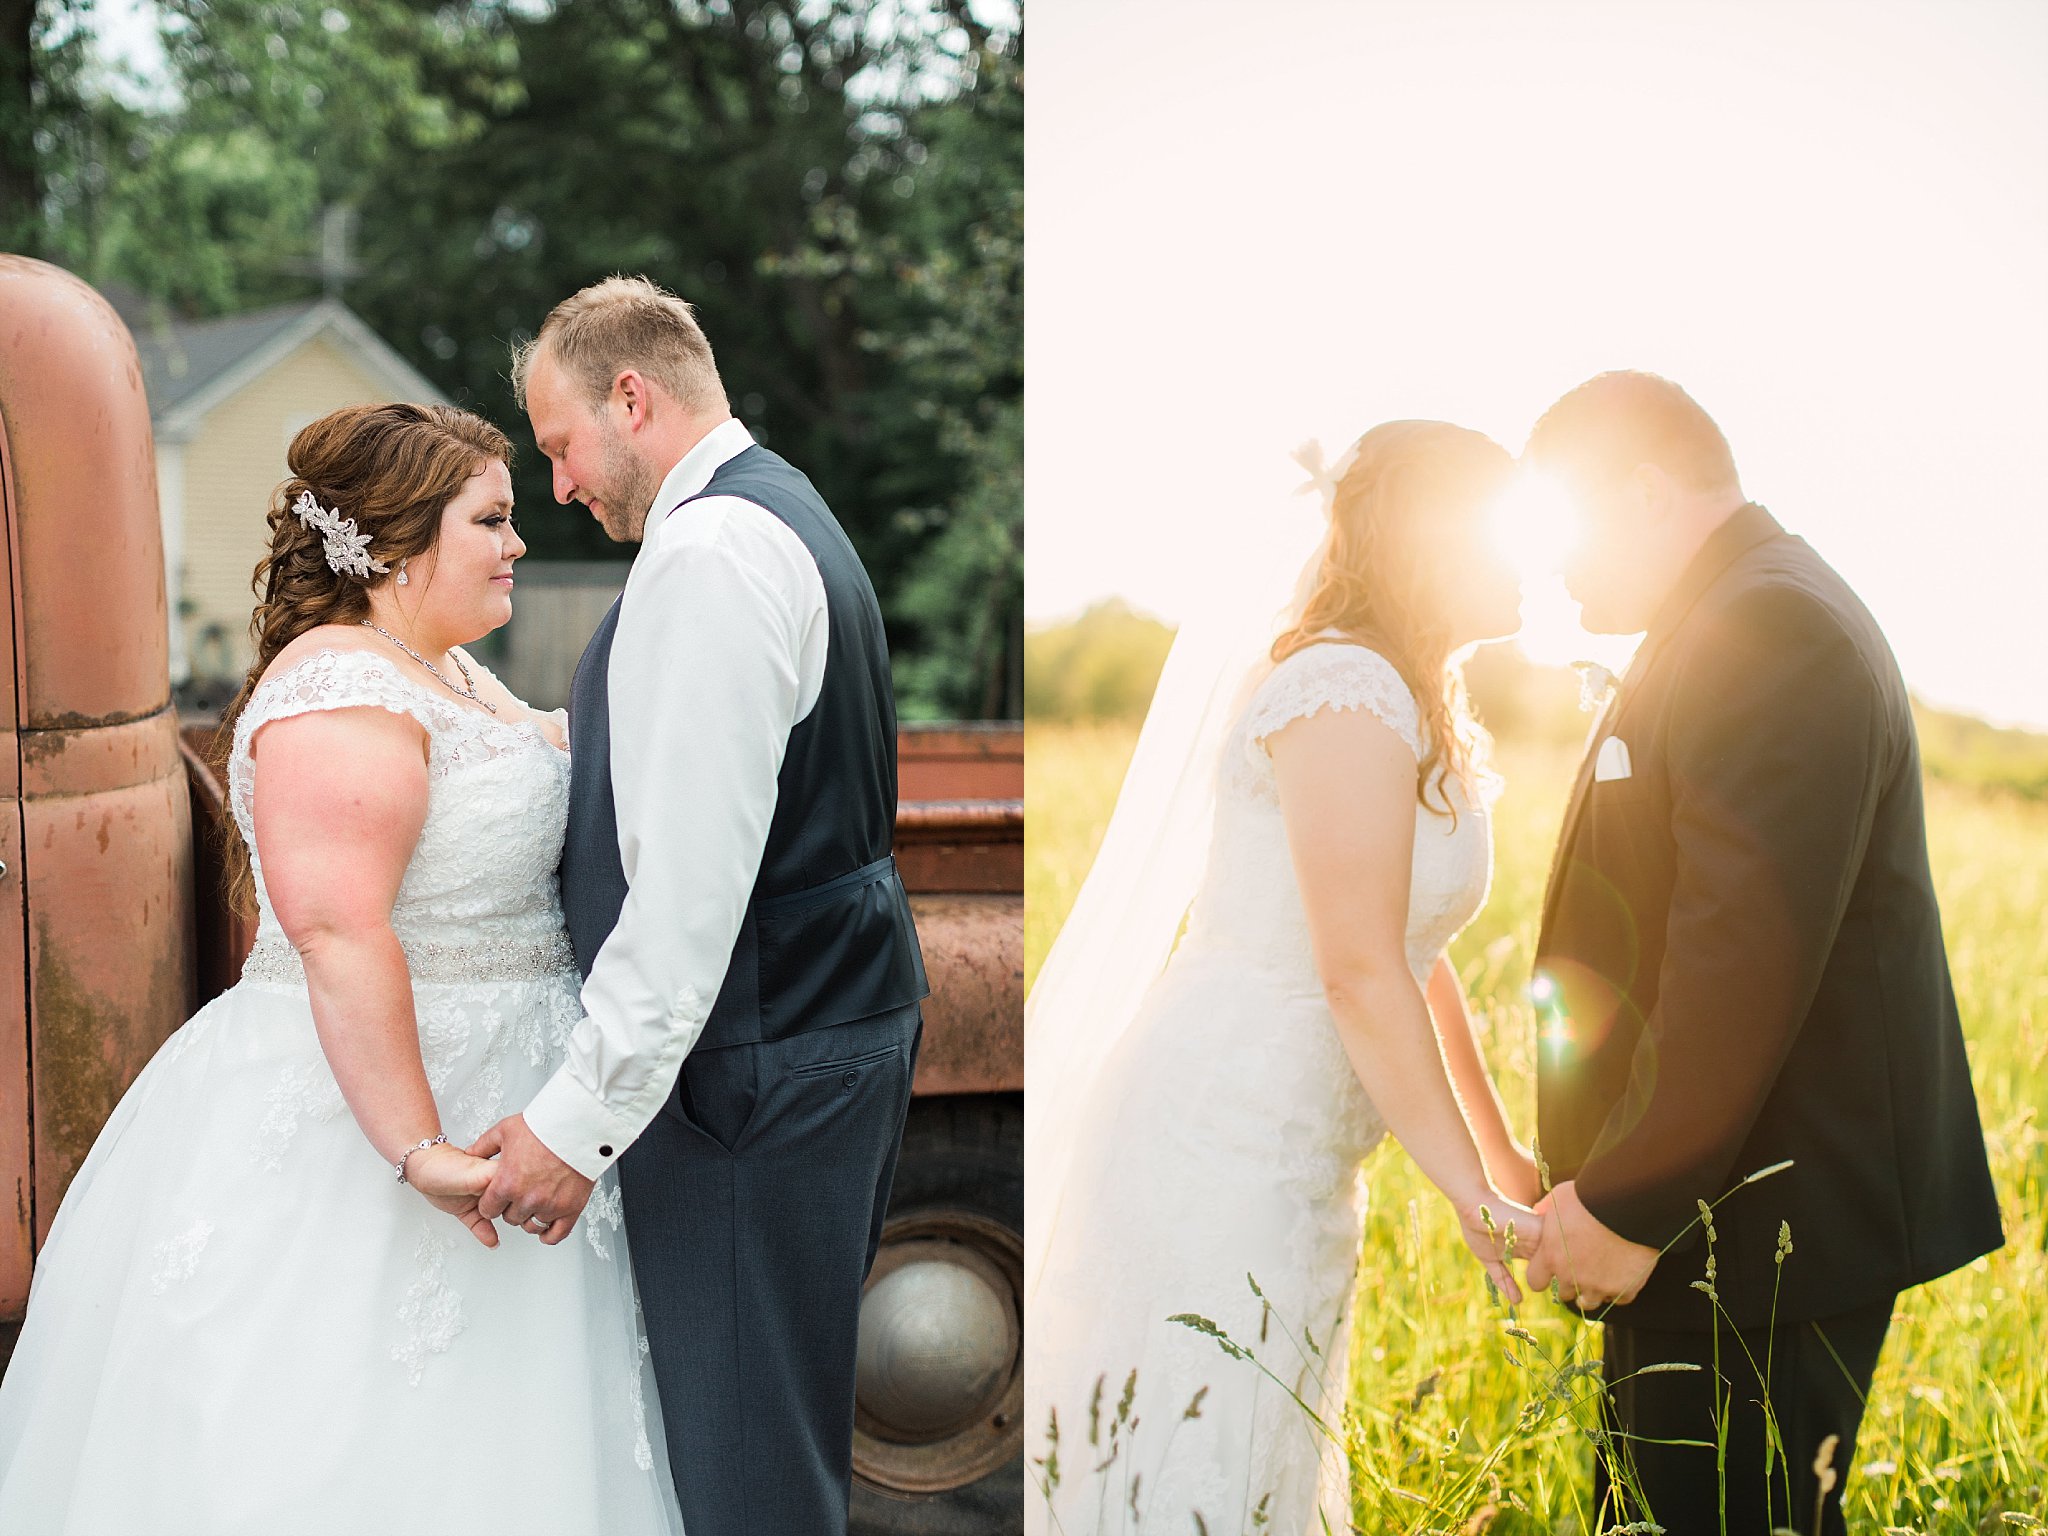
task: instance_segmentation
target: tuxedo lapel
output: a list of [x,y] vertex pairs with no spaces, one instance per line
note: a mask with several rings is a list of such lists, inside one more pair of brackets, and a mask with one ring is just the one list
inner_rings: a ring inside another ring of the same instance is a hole
[[1729,517],[1706,542],[1663,603],[1589,739],[1567,805],[1546,886],[1539,936],[1549,930],[1563,876],[1593,784],[1601,742],[1618,731],[1629,705],[1639,693],[1659,654],[1699,601],[1740,557],[1767,540],[1784,535],[1784,530],[1764,507],[1748,502]]
[[622,590],[602,617],[580,657],[572,677],[570,707],[572,719],[579,709],[588,705],[593,688],[600,693],[608,692],[601,670],[608,662],[624,595]]
[[625,897],[626,883],[619,851],[611,779],[608,666],[624,593],[606,612],[580,658],[572,680],[569,708],[570,768],[569,806],[558,876],[564,915],[581,969],[587,978],[598,950],[615,925]]
[[1548,929],[1567,859],[1596,771],[1599,746],[1620,720],[1624,701],[1645,671],[1650,641],[1646,638],[1608,700],[1588,737],[1571,793],[1568,799],[1546,886],[1541,923],[1542,929]]
[[[578,662],[572,677],[569,711],[572,736],[571,783],[593,774],[609,778],[608,665],[624,595],[623,590],[601,619]],[[595,760],[599,754],[574,753],[578,733],[589,743],[601,747],[602,762]]]

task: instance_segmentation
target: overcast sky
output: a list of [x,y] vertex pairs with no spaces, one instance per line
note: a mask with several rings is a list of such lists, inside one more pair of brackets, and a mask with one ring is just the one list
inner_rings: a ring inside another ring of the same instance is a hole
[[[2048,728],[2048,465],[2048,6],[2017,0],[1716,0],[1712,4],[1377,0],[1033,0],[1027,166],[1027,613],[1046,621],[1114,593],[1171,620],[1300,477],[1286,451],[1311,434],[1336,450],[1377,420],[1424,415],[1475,426],[1517,452],[1535,416],[1570,385],[1609,367],[1647,368],[1679,380],[1731,438],[1746,490],[1841,569],[1886,626],[1911,685],[1933,701]],[[1536,652],[1587,655],[1538,593]]]

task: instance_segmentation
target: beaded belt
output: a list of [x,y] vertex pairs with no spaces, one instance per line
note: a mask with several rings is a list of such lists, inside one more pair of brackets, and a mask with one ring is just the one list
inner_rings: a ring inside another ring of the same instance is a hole
[[[430,984],[530,980],[576,969],[575,955],[567,933],[559,930],[541,939],[458,943],[430,940],[401,941],[413,982]],[[282,935],[265,934],[255,942],[240,973],[245,981],[304,985],[306,978],[300,955]]]

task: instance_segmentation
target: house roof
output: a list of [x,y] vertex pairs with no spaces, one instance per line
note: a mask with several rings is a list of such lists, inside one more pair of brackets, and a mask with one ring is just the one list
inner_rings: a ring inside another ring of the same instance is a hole
[[427,403],[448,403],[444,395],[343,304],[333,299],[305,300],[235,315],[197,321],[168,320],[133,293],[122,291],[106,295],[134,334],[153,424],[159,436],[172,441],[189,438],[209,411],[316,336],[328,336],[395,397]]

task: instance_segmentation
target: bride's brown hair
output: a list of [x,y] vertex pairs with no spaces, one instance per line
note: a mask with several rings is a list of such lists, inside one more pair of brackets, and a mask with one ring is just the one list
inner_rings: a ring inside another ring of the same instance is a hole
[[[1277,662],[1336,633],[1379,652],[1395,667],[1417,701],[1423,724],[1423,751],[1416,777],[1419,803],[1456,821],[1456,808],[1441,785],[1445,773],[1455,774],[1471,799],[1483,770],[1488,739],[1472,713],[1446,618],[1437,534],[1449,519],[1478,516],[1483,503],[1506,486],[1514,466],[1506,450],[1479,432],[1435,421],[1394,421],[1374,427],[1357,441],[1348,467],[1336,484],[1328,533],[1298,621],[1274,642],[1270,655]],[[1442,804],[1431,804],[1432,786]]]
[[[368,536],[370,560],[397,569],[400,560],[418,557],[436,546],[444,509],[482,465],[494,460],[511,464],[512,445],[499,429],[472,413],[448,406],[401,403],[346,407],[314,421],[295,435],[285,455],[291,475],[276,488],[268,510],[269,550],[255,567],[252,584],[259,597],[249,626],[256,656],[239,691],[224,714],[209,757],[224,774],[238,721],[265,670],[290,642],[321,624],[358,624],[370,615],[369,589],[393,579],[392,573],[361,578],[328,565],[321,532],[303,523],[290,508],[304,491]],[[255,911],[255,889],[248,848],[232,815],[223,820],[226,900],[239,913]]]

